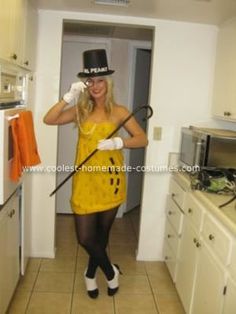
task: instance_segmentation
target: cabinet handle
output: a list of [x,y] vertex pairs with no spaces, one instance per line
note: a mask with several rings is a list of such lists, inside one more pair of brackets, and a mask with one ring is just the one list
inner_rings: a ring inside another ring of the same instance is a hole
[[24,65],[28,66],[29,65],[29,61],[28,60],[24,62]]
[[167,238],[171,238],[173,236],[169,234],[168,233]]
[[190,213],[191,215],[193,211],[190,207],[188,210],[189,215]]
[[14,216],[15,212],[15,210],[13,208],[10,213],[7,215],[11,218]]
[[193,240],[194,243],[197,243],[197,239],[195,237]]
[[32,75],[29,77],[30,82],[31,81],[35,80],[34,79]]
[[174,213],[172,211],[168,211],[168,214],[171,215]]
[[168,260],[170,258],[167,256],[165,256],[165,260]]
[[174,193],[171,194],[172,198],[173,198],[177,195]]
[[11,57],[13,60],[17,60],[18,56],[17,58],[17,53],[16,55],[15,53],[11,55]]
[[215,236],[214,238],[214,235],[210,234],[209,236],[209,240],[214,240]]
[[231,112],[227,111],[225,111],[224,114],[224,116],[231,116]]
[[198,242],[196,242],[196,246],[197,248],[201,247],[201,244]]

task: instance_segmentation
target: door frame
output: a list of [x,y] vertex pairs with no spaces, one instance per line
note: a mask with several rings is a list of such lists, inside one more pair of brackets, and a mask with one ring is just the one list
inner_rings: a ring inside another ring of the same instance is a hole
[[[152,50],[152,42],[146,41],[134,41],[132,40],[129,44],[128,57],[130,62],[129,63],[129,71],[130,75],[129,79],[130,81],[128,97],[128,102],[127,107],[128,105],[128,110],[132,112],[133,110],[133,97],[135,81],[135,67],[136,63],[137,49],[147,49]],[[118,217],[122,217],[124,213],[126,213],[127,202],[123,203],[120,208],[118,213]],[[130,156],[130,150],[124,150],[124,154],[125,164],[129,164]],[[126,175],[127,184],[128,184],[129,176],[129,172],[127,172]],[[149,85],[149,93],[150,91],[150,83]],[[150,71],[150,75],[151,77],[151,73]]]

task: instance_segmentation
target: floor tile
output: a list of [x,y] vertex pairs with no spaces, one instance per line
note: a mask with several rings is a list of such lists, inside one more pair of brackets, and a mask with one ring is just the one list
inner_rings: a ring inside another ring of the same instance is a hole
[[156,294],[155,296],[156,300],[160,314],[185,314],[185,312],[179,298],[176,293],[172,293],[174,294]]
[[133,231],[132,233],[111,233],[110,238],[110,239],[109,243],[116,244],[132,244],[137,243],[137,240],[135,235]]
[[62,243],[77,244],[77,239],[75,233],[71,233],[71,232],[66,233],[60,232],[60,233],[56,235],[56,247],[58,243]]
[[175,293],[176,291],[175,287],[172,280],[168,274],[162,273],[164,274],[161,273],[154,275],[149,275],[149,280],[154,294],[165,293]]
[[122,244],[118,244],[110,243],[109,247],[109,251],[111,256],[129,256],[133,258],[134,261],[136,259],[136,255],[137,247],[136,243]]
[[30,298],[31,292],[16,290],[12,301],[7,312],[7,314],[24,314],[26,311],[27,306]]
[[63,256],[71,256],[75,257],[77,253],[78,249],[78,247],[77,243],[59,242],[56,245],[56,257]]
[[152,294],[151,289],[147,276],[139,275],[132,276],[124,275],[122,276],[120,276],[120,285],[119,294]]
[[168,275],[169,277],[169,273],[165,263],[163,262],[158,262],[160,261],[153,262],[145,261],[145,265],[146,269],[148,275],[155,275],[159,274]]
[[76,257],[66,256],[58,256],[54,259],[43,259],[41,263],[41,266],[40,271],[44,271],[61,272],[73,272],[75,271]]
[[70,314],[71,302],[72,295],[68,293],[69,294],[63,293],[50,293],[38,292],[34,292],[31,297],[26,314]]
[[146,275],[145,263],[141,261],[136,261],[134,257],[129,256],[115,255],[111,255],[111,259],[112,263],[117,264],[118,264],[120,268],[122,273],[125,275]]
[[78,294],[74,294],[73,297],[72,310],[72,314],[115,314],[114,309],[113,302],[113,298],[108,296],[103,296],[99,295],[97,299],[92,299],[85,295]]
[[29,258],[29,259],[26,270],[28,272],[37,272],[39,271],[42,259],[40,258]]
[[116,314],[145,314],[143,313],[150,314],[157,314],[158,312],[152,295],[138,295],[140,294],[135,295],[131,294],[127,294],[123,295],[124,294],[118,294],[115,298],[115,306]]
[[27,271],[24,276],[21,276],[17,287],[18,290],[27,291],[29,292],[32,291],[34,285],[38,274],[38,272],[31,272]]
[[51,272],[40,272],[37,279],[34,289],[34,291],[41,292],[55,292],[72,293],[74,278],[74,273]]

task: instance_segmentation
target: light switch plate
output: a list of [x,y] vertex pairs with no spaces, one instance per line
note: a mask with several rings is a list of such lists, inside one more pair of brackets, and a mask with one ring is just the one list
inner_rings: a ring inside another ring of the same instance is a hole
[[154,127],[153,132],[153,140],[161,140],[162,134],[162,128],[160,127]]

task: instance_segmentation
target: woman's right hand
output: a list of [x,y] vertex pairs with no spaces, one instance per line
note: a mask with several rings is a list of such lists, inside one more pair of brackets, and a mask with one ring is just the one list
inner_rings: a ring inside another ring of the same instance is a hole
[[81,81],[73,83],[72,84],[70,88],[69,92],[65,93],[63,97],[63,98],[66,103],[70,103],[71,102],[77,98],[78,98],[81,92],[84,92],[84,90],[87,86]]

